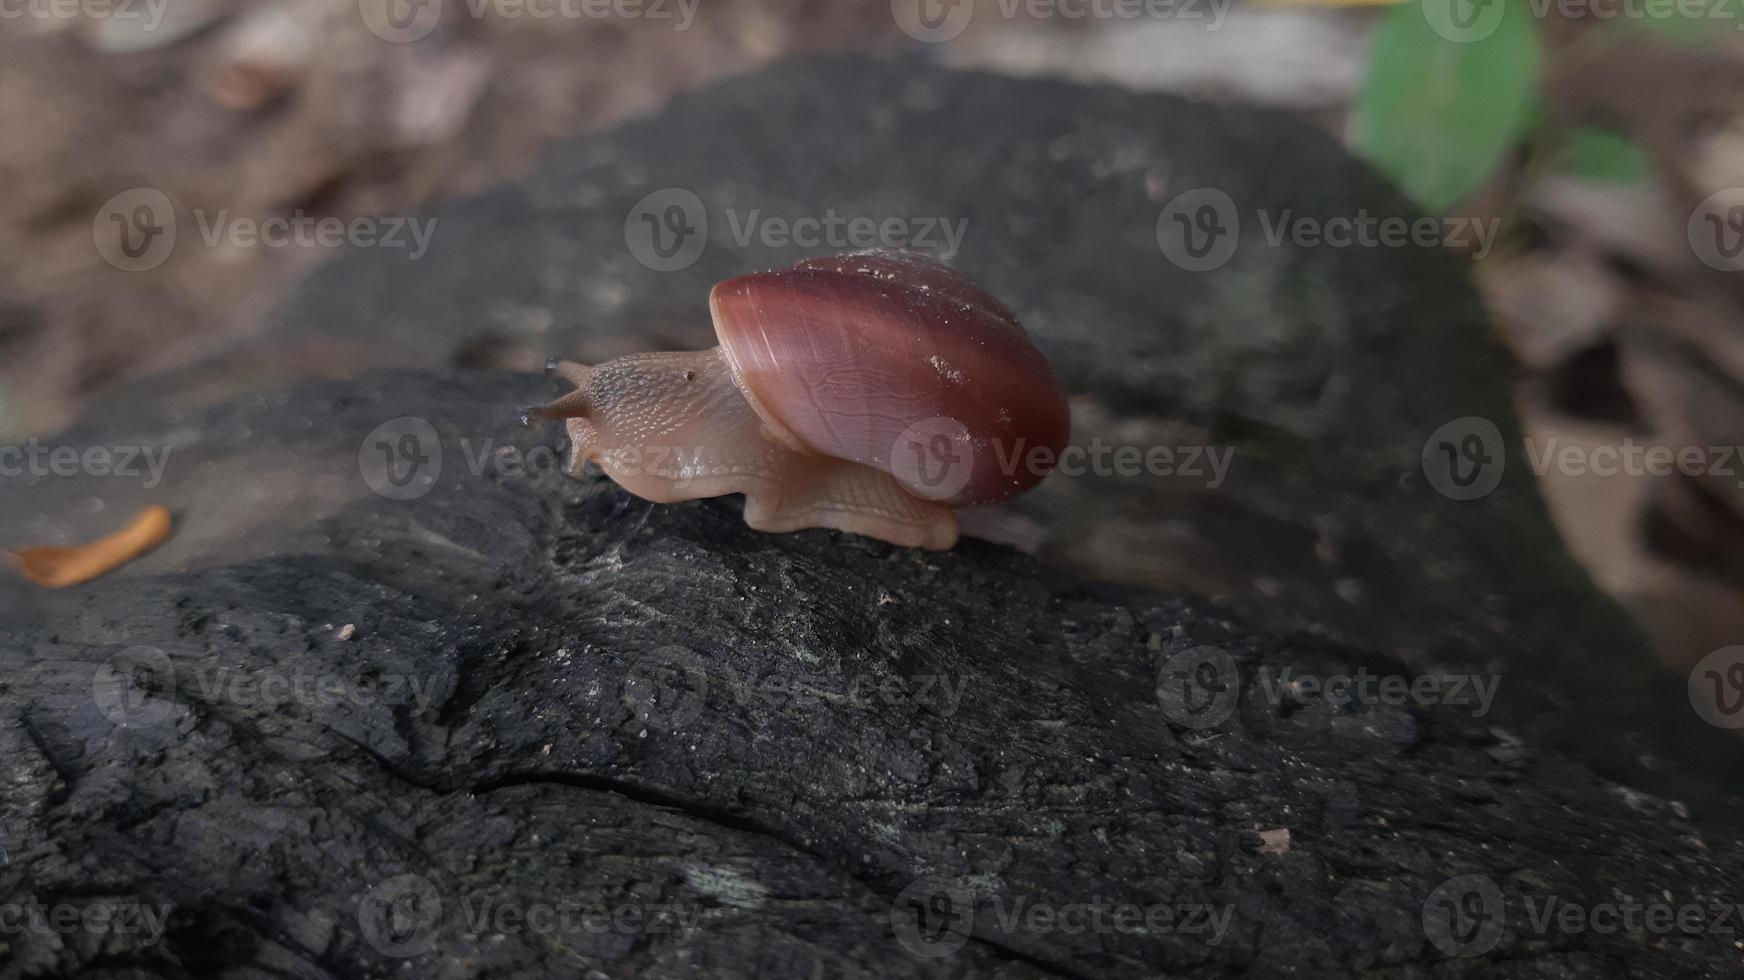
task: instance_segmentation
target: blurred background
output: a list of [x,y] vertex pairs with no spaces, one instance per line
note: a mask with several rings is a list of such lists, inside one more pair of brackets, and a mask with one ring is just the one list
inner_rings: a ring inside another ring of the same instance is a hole
[[[1744,309],[1744,100],[1741,3],[1658,0],[1424,0],[1356,5],[1198,0],[272,0],[0,0],[0,381],[0,444],[54,432],[124,386],[199,361],[224,357],[228,368],[185,398],[208,402],[306,377],[337,377],[384,365],[368,345],[348,346],[327,333],[291,353],[250,358],[250,331],[291,285],[336,251],[319,243],[239,248],[221,239],[138,274],[152,239],[150,192],[229,221],[405,214],[525,173],[548,142],[653,112],[676,93],[792,55],[853,52],[1024,76],[1050,76],[1276,108],[1312,120],[1398,183],[1429,214],[1455,217],[1487,233],[1449,237],[1469,255],[1498,340],[1513,356],[1518,407],[1543,491],[1571,551],[1654,637],[1663,660],[1682,668],[1744,633],[1744,356],[1738,336]],[[547,352],[483,325],[460,365],[536,369]],[[1551,454],[1568,445],[1612,468],[1551,466]],[[1654,466],[1650,448],[1699,451],[1699,465]]]

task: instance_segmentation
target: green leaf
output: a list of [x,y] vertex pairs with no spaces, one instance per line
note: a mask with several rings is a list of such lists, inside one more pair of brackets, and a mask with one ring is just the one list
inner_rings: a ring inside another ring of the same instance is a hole
[[1619,183],[1638,183],[1647,179],[1651,173],[1647,157],[1637,145],[1625,136],[1600,127],[1589,126],[1576,130],[1563,150],[1558,168],[1560,172],[1590,180]]
[[1433,213],[1446,213],[1480,187],[1501,160],[1528,132],[1536,113],[1541,52],[1539,32],[1523,0],[1416,0],[1391,9],[1372,38],[1368,72],[1353,109],[1351,139],[1354,149],[1399,183],[1421,205]]

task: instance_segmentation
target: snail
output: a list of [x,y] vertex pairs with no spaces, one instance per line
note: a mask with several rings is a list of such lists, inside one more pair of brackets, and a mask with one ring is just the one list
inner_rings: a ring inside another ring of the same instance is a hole
[[563,420],[572,445],[567,470],[578,478],[589,460],[632,494],[660,504],[742,492],[747,525],[769,533],[828,527],[911,547],[950,549],[959,537],[955,508],[995,503],[1025,491],[1046,476],[1069,437],[1070,417],[1064,393],[1048,363],[1009,309],[956,271],[915,253],[870,251],[806,260],[781,269],[731,278],[714,286],[708,300],[719,346],[705,351],[633,354],[591,367],[552,358],[546,369],[576,387],[574,392],[522,415],[523,424]]

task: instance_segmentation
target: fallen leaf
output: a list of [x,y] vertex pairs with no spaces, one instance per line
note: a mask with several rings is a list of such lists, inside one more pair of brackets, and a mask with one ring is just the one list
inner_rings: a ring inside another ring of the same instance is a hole
[[172,528],[171,513],[161,505],[146,508],[125,528],[111,535],[83,545],[68,547],[40,547],[24,549],[10,554],[10,558],[26,578],[45,587],[60,588],[87,582],[113,571],[151,550],[168,538]]

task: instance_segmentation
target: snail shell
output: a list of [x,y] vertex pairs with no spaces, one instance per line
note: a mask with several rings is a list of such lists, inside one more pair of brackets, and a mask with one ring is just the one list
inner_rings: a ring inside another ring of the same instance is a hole
[[744,492],[747,524],[768,532],[827,526],[910,546],[949,548],[958,536],[953,507],[994,503],[1022,492],[1044,478],[1070,434],[1066,398],[1051,369],[1009,309],[958,273],[922,255],[876,251],[807,260],[782,269],[728,279],[711,290],[710,308],[720,346],[708,351],[630,355],[594,367],[554,362],[553,370],[577,386],[577,391],[533,413],[529,418],[566,420],[573,447],[570,471],[577,476],[588,459],[631,492],[659,503]]

